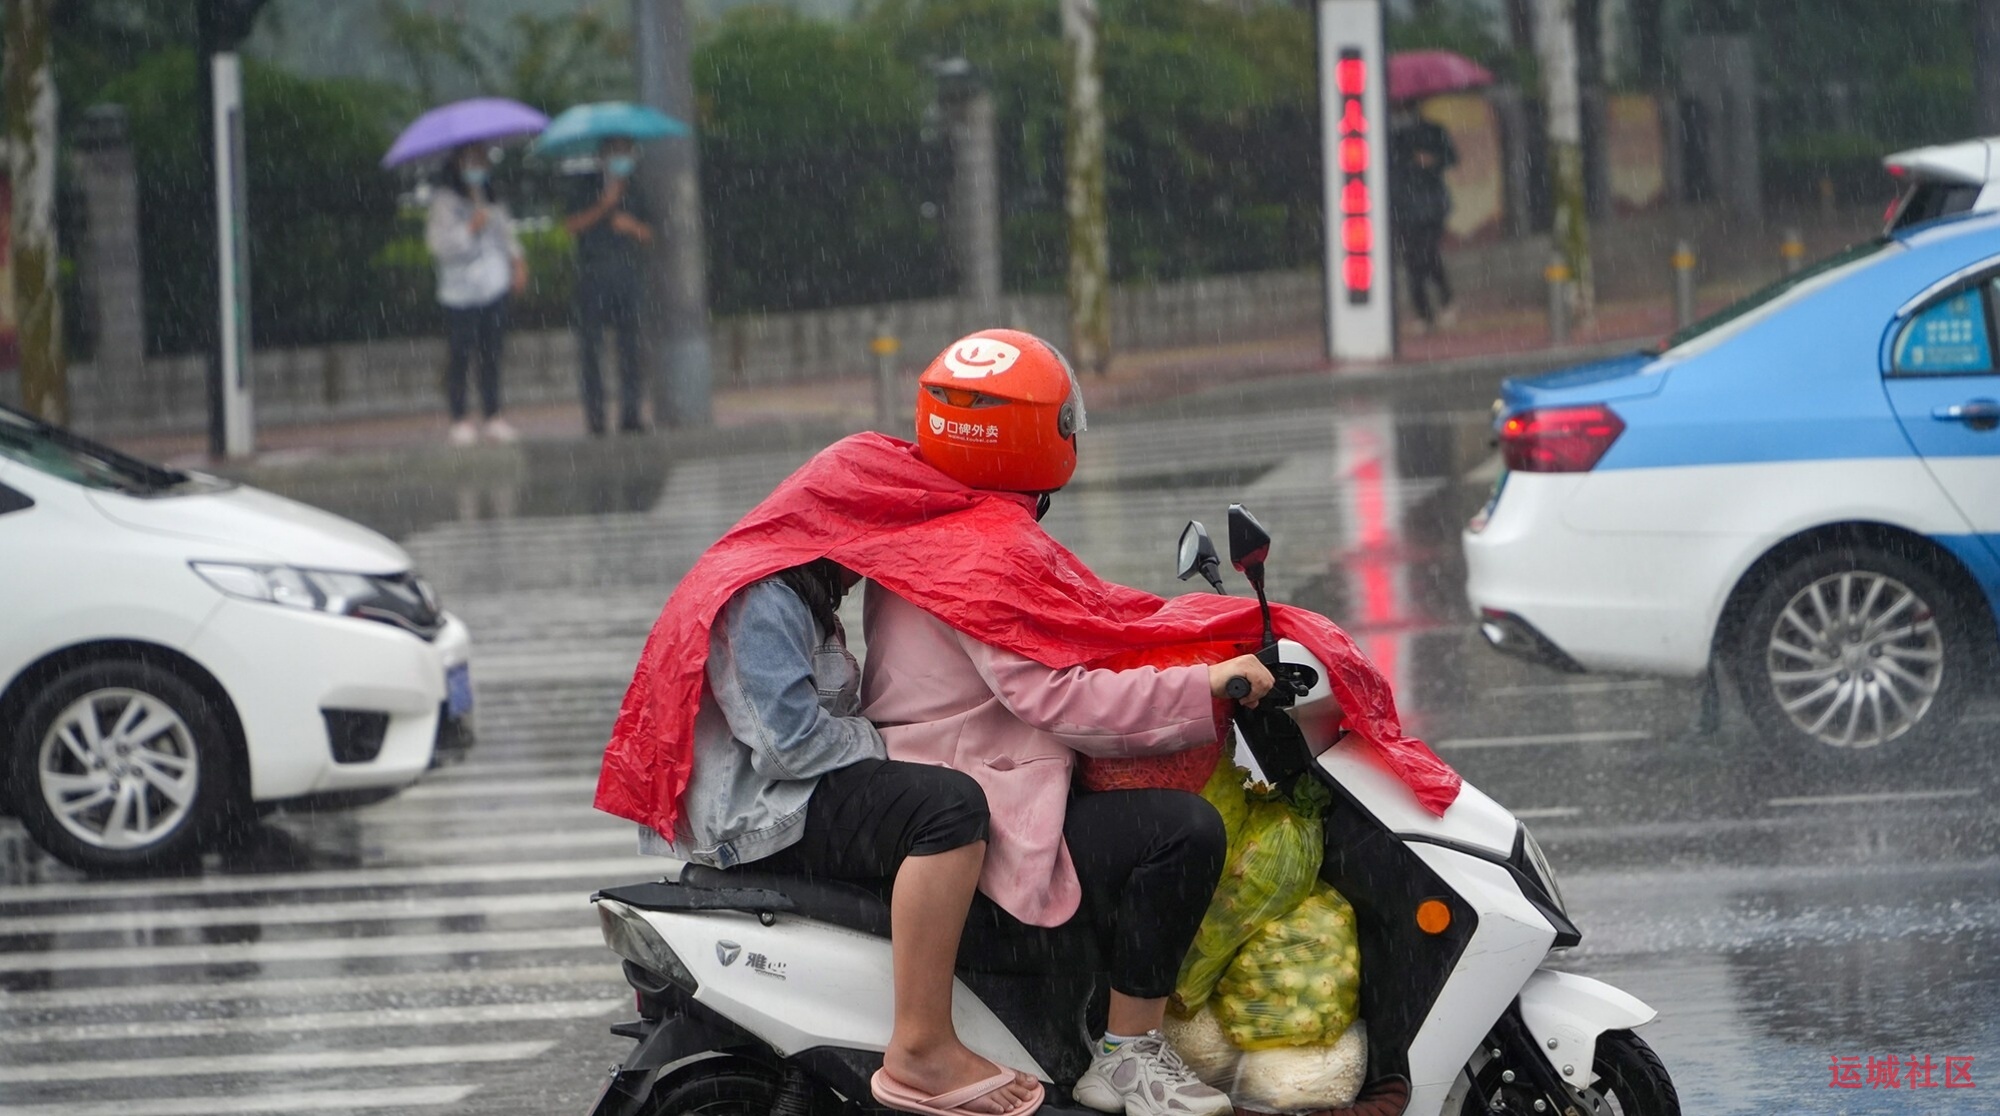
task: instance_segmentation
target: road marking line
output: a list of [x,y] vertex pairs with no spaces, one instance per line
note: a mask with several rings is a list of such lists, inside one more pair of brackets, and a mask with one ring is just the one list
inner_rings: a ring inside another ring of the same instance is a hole
[[1934,800],[1973,797],[1985,793],[1984,788],[1958,788],[1954,789],[1933,790],[1771,798],[1765,804],[1770,807],[1802,807]]
[[447,1007],[367,1010],[280,1015],[20,1027],[0,1030],[0,1046],[168,1038],[217,1037],[228,1035],[369,1029],[389,1027],[436,1027],[591,1018],[631,1007],[629,997],[597,1000],[488,1004]]
[[127,910],[10,917],[0,917],[0,936],[39,934],[135,932],[144,933],[174,928],[343,922],[353,920],[409,920],[457,917],[572,912],[585,919],[592,913],[587,896],[580,892],[557,892],[450,897],[412,896],[406,898],[265,906],[253,904],[217,907],[196,907],[159,910]]
[[418,784],[398,796],[402,801],[417,801],[443,798],[516,796],[521,797],[555,797],[561,795],[574,795],[586,802],[599,784],[596,775],[584,777],[562,777],[468,781],[445,778]]
[[1464,749],[1558,745],[1579,745],[1646,741],[1652,736],[1649,732],[1634,730],[1609,731],[1510,736],[1457,738],[1438,741],[1433,746],[1437,748],[1457,748]]
[[532,986],[599,985],[616,990],[624,986],[613,957],[596,964],[557,964],[489,969],[463,967],[450,969],[327,977],[273,978],[228,982],[204,974],[202,983],[163,983],[117,984],[83,988],[9,992],[0,1001],[0,1021],[13,1011],[17,1012],[208,1002],[259,1002],[269,1000],[291,1007],[304,1000],[426,991],[462,992],[498,988],[511,994]]
[[665,868],[663,859],[635,854],[628,857],[469,865],[430,865],[398,868],[394,867],[129,881],[77,881],[9,887],[0,893],[0,911],[12,903],[63,900],[99,900],[189,895],[233,894],[301,890],[516,882],[610,876],[614,882],[632,882],[634,878],[657,878]]
[[321,1091],[293,1091],[225,1097],[156,1098],[98,1103],[65,1102],[19,1106],[0,1105],[0,1116],[235,1116],[241,1114],[417,1107],[458,1104],[478,1089],[473,1084],[370,1089],[344,1089]]
[[553,1041],[378,1048],[325,1051],[301,1051],[267,1054],[181,1057],[18,1064],[0,1067],[0,1082],[35,1083],[162,1077],[304,1072],[316,1070],[480,1063],[526,1060],[540,1056],[555,1045]]
[[602,948],[601,929],[594,926],[548,930],[452,933],[359,938],[329,938],[192,945],[160,945],[120,948],[56,950],[0,954],[0,972],[29,972],[246,963],[272,964],[306,960],[321,960],[595,948]]
[[1632,691],[1655,691],[1664,689],[1664,683],[1655,679],[1634,680],[1603,680],[1496,687],[1482,691],[1481,696],[1490,698],[1566,694],[1606,693]]
[[1511,811],[1516,818],[1526,820],[1564,818],[1576,816],[1581,812],[1579,807],[1543,807],[1541,808],[1526,808]]

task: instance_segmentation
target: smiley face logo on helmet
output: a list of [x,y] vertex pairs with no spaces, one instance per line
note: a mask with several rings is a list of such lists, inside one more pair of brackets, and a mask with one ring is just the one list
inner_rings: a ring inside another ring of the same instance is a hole
[[939,414],[933,414],[929,416],[929,424],[931,431],[934,435],[941,435],[945,432],[946,424],[945,418]]
[[946,352],[943,362],[954,378],[965,379],[981,378],[1006,372],[1020,359],[1021,349],[1004,341],[988,337],[973,336],[963,339]]

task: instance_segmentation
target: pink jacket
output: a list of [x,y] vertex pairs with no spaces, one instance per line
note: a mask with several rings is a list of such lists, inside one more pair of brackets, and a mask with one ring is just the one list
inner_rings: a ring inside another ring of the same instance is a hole
[[892,759],[953,767],[971,775],[986,793],[990,814],[988,851],[979,887],[1004,909],[1029,925],[1056,926],[1066,922],[1078,908],[1081,889],[1062,834],[1075,755],[1120,756],[1173,751],[1215,739],[1215,728],[1206,666],[1127,670],[1053,669],[966,636],[872,581],[866,589],[864,625],[867,652],[862,685],[863,715],[876,724]]

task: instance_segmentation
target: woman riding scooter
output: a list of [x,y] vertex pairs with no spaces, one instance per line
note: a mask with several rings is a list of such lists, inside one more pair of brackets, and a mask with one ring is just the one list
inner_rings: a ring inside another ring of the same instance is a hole
[[[1212,706],[1233,676],[1249,680],[1251,706],[1271,688],[1272,676],[1253,655],[1214,665],[1132,670],[1054,669],[966,634],[873,581],[864,600],[868,661],[863,682],[864,714],[877,725],[892,758],[966,771],[983,787],[990,810],[989,845],[979,888],[1009,915],[1032,926],[1058,926],[1083,912],[1105,944],[1112,975],[1107,1027],[1073,1093],[1078,1103],[1128,1116],[1223,1116],[1233,1109],[1225,1094],[1200,1082],[1160,1035],[1165,1004],[1223,867],[1226,837],[1217,812],[1197,795],[1165,789],[1071,794],[1074,758],[1169,752],[1216,740]],[[1069,482],[1076,465],[1076,434],[1084,428],[1083,404],[1071,366],[1050,344],[1024,332],[995,329],[974,334],[947,348],[920,377],[916,416],[917,455],[922,461],[972,489],[1019,494],[1040,502]],[[877,1097],[895,1105],[896,1083],[877,1079]]]
[[[700,704],[693,725],[694,763],[671,841],[642,825],[641,851],[723,868],[751,862],[768,871],[868,881],[890,880],[895,1021],[884,1069],[926,1096],[959,1094],[968,1113],[1018,1114],[1039,1108],[1044,1090],[1032,1077],[998,1068],[960,1043],[951,1018],[954,959],[987,848],[987,806],[977,782],[954,770],[886,759],[881,738],[858,712],[858,665],[846,647],[837,607],[857,576],[822,557],[753,582],[729,596],[710,632]],[[692,594],[668,605],[668,612],[700,608]]]

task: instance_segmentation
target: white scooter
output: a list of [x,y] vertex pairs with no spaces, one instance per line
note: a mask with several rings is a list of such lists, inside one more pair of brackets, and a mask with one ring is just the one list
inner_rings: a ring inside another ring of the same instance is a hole
[[[1659,1058],[1631,1030],[1655,1018],[1654,1009],[1610,985],[1544,967],[1554,953],[1580,941],[1548,863],[1524,824],[1469,784],[1441,818],[1427,812],[1366,744],[1345,739],[1323,665],[1294,641],[1267,639],[1262,657],[1279,678],[1279,690],[1236,717],[1239,758],[1267,780],[1319,779],[1335,797],[1325,816],[1324,880],[1350,900],[1358,918],[1371,1079],[1394,1074],[1408,1079],[1410,1116],[1512,1114],[1679,1116],[1678,1096]],[[686,865],[668,880],[604,889],[594,897],[607,945],[622,958],[640,1019],[611,1028],[638,1046],[609,1076],[592,1116],[878,1113],[867,1086],[889,1038],[892,1014],[888,907],[882,893],[833,881]],[[962,1041],[997,1064],[1032,1073],[1046,1086],[1045,1116],[1084,1116],[1068,1091],[1087,1064],[1087,1020],[1102,1021],[1102,964],[1092,935],[1076,926],[1047,930],[1022,927],[982,901],[967,920],[953,1018]],[[1231,559],[1264,601],[1263,564],[1270,537],[1241,506],[1230,507]],[[1191,522],[1180,543],[1180,577],[1200,572],[1219,592],[1218,559],[1201,524]]]

